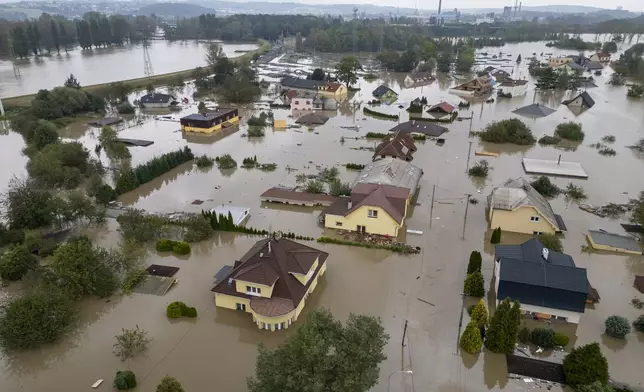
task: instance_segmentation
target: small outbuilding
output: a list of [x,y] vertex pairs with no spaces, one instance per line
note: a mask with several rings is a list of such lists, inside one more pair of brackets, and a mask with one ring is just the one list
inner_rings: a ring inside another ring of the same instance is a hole
[[328,118],[319,114],[315,113],[312,113],[304,115],[297,120],[296,121],[297,124],[310,125],[320,125],[325,124],[328,120]]
[[636,255],[642,255],[642,249],[636,240],[631,237],[608,232],[604,230],[588,230],[587,237],[588,241],[593,249]]
[[139,101],[141,106],[145,108],[166,108],[171,106],[175,99],[176,98],[168,94],[158,93],[151,93],[145,95],[141,97]]
[[572,99],[563,101],[562,104],[568,106],[569,108],[582,109],[589,109],[594,106],[595,102],[592,98],[588,92],[584,91]]
[[390,103],[394,102],[398,99],[398,95],[395,91],[388,87],[384,85],[380,85],[375,89],[373,90],[372,95],[380,100],[384,102]]
[[427,113],[434,114],[443,115],[452,114],[456,109],[454,106],[444,101],[430,107],[427,111]]
[[539,118],[546,117],[550,115],[556,111],[556,110],[550,108],[546,106],[542,105],[538,103],[534,103],[529,105],[528,105],[512,111],[512,113],[526,117],[533,118]]

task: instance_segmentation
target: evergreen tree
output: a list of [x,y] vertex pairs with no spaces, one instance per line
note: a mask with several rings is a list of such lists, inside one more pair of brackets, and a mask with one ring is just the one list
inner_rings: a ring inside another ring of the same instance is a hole
[[467,276],[464,282],[464,293],[469,296],[479,297],[483,297],[485,293],[484,284],[484,278],[481,272],[477,271],[468,275]]
[[520,322],[520,304],[516,301],[512,304],[509,298],[505,298],[498,307],[490,321],[490,326],[487,332],[485,344],[487,348],[494,352],[508,354],[513,354],[517,338]]
[[493,244],[497,244],[501,242],[501,235],[502,235],[500,226],[498,227],[493,231],[490,242]]
[[468,265],[467,272],[468,275],[474,272],[479,272],[481,271],[482,259],[481,253],[478,251],[472,251],[469,261]]
[[591,384],[597,381],[606,384],[609,378],[608,364],[606,358],[602,355],[599,344],[596,342],[583,346],[574,348],[563,360],[563,366],[566,383],[574,386]]
[[472,320],[466,327],[460,339],[460,345],[463,350],[471,354],[480,353],[483,343],[479,329],[478,325]]
[[488,322],[488,312],[483,299],[481,298],[478,302],[473,309],[471,313],[471,318],[472,322],[475,322],[477,326],[482,325],[486,325]]
[[229,227],[231,230],[235,229],[235,227],[234,220],[230,211],[228,213],[227,219],[229,226]]

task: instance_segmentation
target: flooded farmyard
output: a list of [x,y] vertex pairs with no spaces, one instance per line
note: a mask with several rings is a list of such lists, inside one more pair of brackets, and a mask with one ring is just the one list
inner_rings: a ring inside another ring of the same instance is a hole
[[[486,291],[493,291],[493,252],[486,214],[486,199],[492,190],[510,178],[527,177],[520,162],[523,157],[581,162],[589,176],[588,180],[550,177],[560,188],[571,182],[584,187],[590,204],[624,203],[644,189],[643,159],[626,147],[644,137],[644,103],[626,98],[626,87],[608,86],[609,69],[595,79],[596,88],[587,89],[597,104],[578,117],[560,102],[577,94],[535,93],[532,78],[525,96],[487,102],[475,101],[459,115],[473,119],[452,122],[441,146],[433,140],[420,141],[412,163],[423,170],[415,207],[405,226],[423,234],[403,234],[405,242],[422,248],[418,255],[401,255],[387,251],[335,245],[314,244],[329,254],[327,271],[304,308],[304,314],[318,307],[330,308],[335,316],[343,320],[352,312],[381,317],[390,339],[375,391],[528,390],[524,381],[508,379],[504,356],[486,351],[475,356],[458,351],[459,321],[469,319],[463,309],[474,302],[461,296],[470,251],[482,250]],[[275,348],[293,329],[271,332],[258,329],[248,314],[215,307],[211,289],[218,269],[239,259],[261,237],[217,231],[214,238],[194,245],[191,256],[160,256],[152,247],[145,262],[179,267],[178,284],[164,296],[137,294],[83,302],[80,326],[59,342],[37,350],[3,355],[0,370],[0,386],[3,391],[49,391],[64,378],[66,390],[87,390],[96,379],[107,380],[96,390],[111,391],[111,376],[124,366],[112,352],[114,337],[123,328],[142,327],[152,340],[147,351],[128,365],[137,375],[140,391],[153,391],[161,378],[168,374],[179,379],[187,391],[211,389],[226,391],[246,391],[246,378],[253,374],[258,343]],[[189,162],[119,198],[124,205],[155,212],[198,211],[223,203],[250,208],[251,216],[246,226],[316,237],[329,230],[317,223],[321,208],[262,203],[258,196],[274,185],[296,186],[296,174],[316,174],[320,168],[338,166],[342,181],[353,183],[358,172],[341,167],[347,163],[369,164],[374,152],[359,148],[374,147],[375,140],[363,138],[367,132],[386,132],[399,122],[374,118],[353,109],[355,101],[365,106],[375,88],[384,83],[400,94],[396,104],[377,110],[400,115],[400,123],[409,119],[405,108],[417,97],[426,96],[430,105],[444,100],[455,105],[462,101],[447,90],[460,82],[442,77],[425,87],[404,88],[404,74],[385,74],[372,81],[358,80],[359,90],[336,110],[322,112],[330,119],[322,126],[280,129],[265,127],[265,137],[248,138],[246,122],[215,137],[181,133],[178,122],[153,119],[168,112],[148,112],[120,126],[119,137],[154,140],[150,147],[130,147],[133,166],[160,154],[188,145],[196,155],[218,156],[229,153],[238,162],[255,155],[261,163],[278,163],[276,171],[200,169]],[[622,342],[604,335],[604,319],[615,313],[633,320],[641,313],[629,301],[640,294],[633,287],[633,276],[644,273],[643,257],[581,252],[587,229],[602,229],[619,232],[624,219],[608,219],[589,214],[561,196],[551,201],[554,210],[564,218],[568,230],[562,240],[565,252],[588,271],[588,280],[602,297],[598,303],[587,306],[578,326],[553,322],[554,328],[568,334],[575,346],[598,341],[609,363],[612,379],[642,387],[643,335],[634,331]],[[524,120],[537,138],[553,132],[557,124],[566,121],[581,122],[586,136],[584,142],[566,151],[549,146],[524,147],[483,143],[469,135],[493,121],[517,117],[510,111],[535,102],[558,110],[552,116]],[[0,151],[4,160],[0,174],[3,189],[12,175],[25,175],[22,137],[12,132],[0,133]],[[534,53],[577,54],[569,51],[546,48],[543,43],[525,43],[478,50],[492,55],[501,52],[526,59]],[[174,321],[165,317],[165,306],[176,299],[193,305],[200,311],[198,319]],[[92,151],[98,142],[98,129],[73,124],[60,135],[79,141]],[[117,222],[110,219],[107,225],[88,232],[99,246],[115,247],[120,239]],[[471,142],[470,166],[485,158],[493,169],[485,181],[474,181],[465,174]],[[614,134],[616,157],[605,157],[588,145]],[[528,78],[527,63],[503,62],[514,78]],[[504,232],[503,244],[521,243],[530,237]],[[295,124],[289,109],[272,109],[274,116]],[[243,120],[259,112],[256,108],[239,109]],[[195,102],[173,116],[197,112]],[[496,152],[498,157],[473,156],[476,151]],[[192,96],[189,84],[177,96]],[[479,204],[466,204],[468,194]],[[531,326],[547,323],[526,320]],[[489,304],[494,293],[485,292]],[[358,131],[341,127],[358,126]]]

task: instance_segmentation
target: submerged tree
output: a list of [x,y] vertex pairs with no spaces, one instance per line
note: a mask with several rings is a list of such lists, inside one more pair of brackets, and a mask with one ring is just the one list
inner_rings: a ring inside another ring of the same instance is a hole
[[336,66],[336,76],[338,80],[344,83],[349,87],[357,82],[357,71],[363,68],[358,59],[354,56],[344,56],[341,60]]
[[147,331],[140,329],[138,325],[133,329],[122,329],[122,333],[116,336],[117,341],[114,345],[114,354],[122,360],[120,361],[126,361],[132,358],[137,354],[145,350],[150,341],[147,337]]
[[609,378],[608,363],[605,357],[602,355],[599,344],[595,342],[584,346],[574,348],[563,360],[563,366],[566,383],[574,386],[591,384],[598,381],[603,384],[607,383]]
[[308,316],[307,320],[277,348],[271,351],[260,345],[255,376],[248,380],[248,389],[252,392],[286,391],[291,390],[296,386],[308,385],[311,391],[343,391],[366,392],[378,383],[381,362],[387,358],[383,352],[389,338],[385,332],[380,319],[368,316],[351,314],[344,325],[333,317],[328,310],[314,310]]
[[74,74],[70,74],[64,83],[64,86],[70,88],[80,89],[81,87],[78,80],[77,79]]

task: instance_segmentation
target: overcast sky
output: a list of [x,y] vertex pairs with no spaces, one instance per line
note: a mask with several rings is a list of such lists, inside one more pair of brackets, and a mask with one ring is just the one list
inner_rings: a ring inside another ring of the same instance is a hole
[[[620,5],[625,9],[633,11],[644,11],[644,0],[617,0],[613,1],[599,0],[524,0],[522,5],[527,6],[550,5],[579,5],[613,9]],[[397,0],[329,0],[328,3],[367,4],[407,7],[414,8],[418,2],[419,8],[428,9],[433,9],[437,8],[438,0]],[[464,8],[501,8],[507,5],[514,5],[514,0],[443,0],[443,9]],[[292,1],[312,4],[313,3],[325,3],[324,1],[316,0],[292,0]]]

